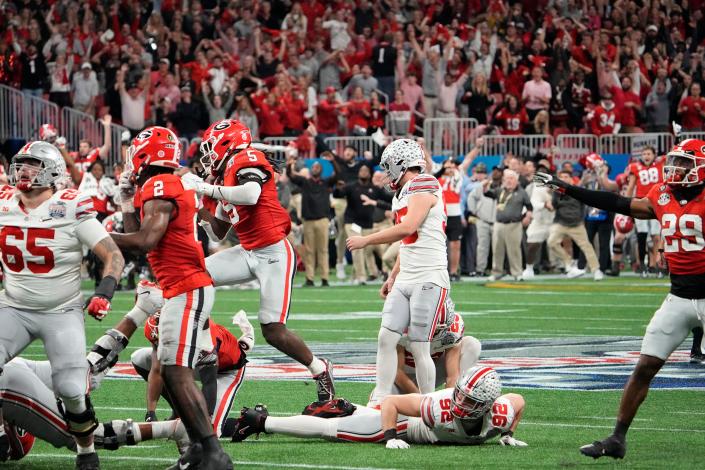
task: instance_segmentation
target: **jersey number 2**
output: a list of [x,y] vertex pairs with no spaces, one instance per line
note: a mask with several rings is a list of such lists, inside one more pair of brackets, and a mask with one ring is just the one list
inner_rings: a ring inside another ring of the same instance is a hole
[[673,238],[677,229],[681,233],[680,244],[683,251],[701,251],[705,246],[705,239],[703,236],[703,222],[701,216],[694,214],[682,214],[679,219],[675,214],[667,213],[662,215],[661,222],[661,233],[664,239],[664,252],[675,252],[679,251],[679,239]]
[[54,239],[55,233],[54,229],[36,228],[31,228],[27,229],[25,238],[25,231],[18,227],[6,226],[0,230],[0,249],[2,252],[2,258],[7,268],[14,272],[21,272],[25,266],[23,251],[19,246],[8,244],[8,238],[13,238],[18,241],[26,241],[25,249],[31,256],[43,258],[43,263],[39,263],[32,261],[27,261],[26,266],[33,274],[45,274],[50,272],[54,266],[54,255],[50,248],[45,246],[38,246],[36,243],[38,239]]

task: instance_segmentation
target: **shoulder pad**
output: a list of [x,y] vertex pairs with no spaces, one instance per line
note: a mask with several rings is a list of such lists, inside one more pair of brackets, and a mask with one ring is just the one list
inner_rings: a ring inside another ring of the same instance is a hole
[[163,174],[150,178],[142,187],[141,192],[141,202],[144,203],[152,199],[174,199],[184,192],[184,188],[180,178],[172,174]]
[[93,205],[93,200],[91,196],[80,192],[74,189],[65,189],[57,192],[54,196],[54,201],[49,208],[50,215],[55,218],[59,218],[73,215],[76,220],[82,220],[88,218],[92,218],[96,216],[96,212]]
[[270,179],[270,175],[261,169],[257,167],[248,167],[242,169],[237,172],[238,183],[241,184],[252,181],[257,183],[263,185]]

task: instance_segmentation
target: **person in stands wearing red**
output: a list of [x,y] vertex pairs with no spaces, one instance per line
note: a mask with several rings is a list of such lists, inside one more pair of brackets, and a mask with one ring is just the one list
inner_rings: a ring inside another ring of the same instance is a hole
[[519,135],[523,134],[525,128],[528,123],[528,116],[524,108],[520,108],[518,99],[512,95],[508,95],[506,103],[495,115],[495,121],[497,125],[501,127],[501,133],[504,135]]
[[694,82],[691,86],[689,95],[681,100],[678,106],[678,112],[684,132],[695,132],[703,130],[703,124],[705,120],[705,98],[701,97],[701,86],[698,82]]
[[613,100],[612,91],[605,90],[602,94],[602,98],[599,105],[588,115],[589,126],[591,133],[598,136],[614,134],[618,133],[621,125],[618,121],[618,110]]
[[259,124],[259,132],[262,139],[267,137],[280,136],[284,135],[284,122],[286,118],[286,109],[279,100],[277,95],[273,92],[268,92],[263,101],[260,101],[255,110]]
[[316,127],[318,131],[318,135],[324,138],[338,135],[339,122],[338,117],[340,113],[340,108],[344,106],[344,105],[336,99],[336,90],[333,86],[326,87],[326,97],[319,102],[317,112],[317,122]]
[[348,134],[353,135],[364,135],[369,127],[369,120],[371,113],[371,109],[369,100],[365,98],[362,88],[358,86],[353,89],[353,91],[351,100],[346,103],[347,125]]
[[621,110],[619,122],[622,126],[622,132],[642,132],[642,130],[638,124],[638,117],[642,110],[642,101],[639,95],[634,92],[632,79],[626,75],[622,80],[621,84],[622,88],[621,92],[622,96],[620,110]]

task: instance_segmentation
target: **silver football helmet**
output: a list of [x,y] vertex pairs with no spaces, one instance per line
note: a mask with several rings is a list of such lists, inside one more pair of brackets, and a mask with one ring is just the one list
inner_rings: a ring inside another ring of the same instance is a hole
[[390,143],[384,150],[381,159],[380,166],[390,181],[390,187],[394,190],[399,189],[398,184],[404,174],[409,168],[420,167],[422,172],[425,170],[426,165],[424,153],[421,147],[415,140],[409,139],[397,139]]
[[475,420],[480,418],[489,411],[493,403],[501,395],[501,382],[498,373],[490,367],[474,366],[466,371],[457,381],[453,392],[451,412],[455,417],[460,419]]
[[[54,187],[66,177],[66,165],[62,155],[54,145],[43,141],[34,141],[25,144],[13,158],[9,170],[9,183],[22,191],[27,191],[34,188]],[[38,165],[32,161],[38,162]]]

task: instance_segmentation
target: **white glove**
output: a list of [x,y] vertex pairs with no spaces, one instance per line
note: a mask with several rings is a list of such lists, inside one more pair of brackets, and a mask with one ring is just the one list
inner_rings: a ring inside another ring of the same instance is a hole
[[524,447],[528,446],[528,444],[522,441],[516,439],[512,436],[510,435],[506,435],[502,437],[501,437],[499,441],[500,445],[505,446],[520,447]]
[[398,439],[392,439],[386,442],[386,448],[391,449],[407,449],[411,446],[408,443],[402,440]]
[[242,335],[237,341],[242,345],[242,349],[247,352],[251,350],[254,346],[255,339],[253,326],[248,319],[245,311],[240,309],[232,319],[233,324],[238,326],[242,333]]
[[195,191],[200,195],[203,193],[202,188],[203,190],[204,180],[196,174],[188,172],[181,176],[183,186],[184,184],[185,189],[191,189]]
[[57,137],[57,138],[54,143],[55,146],[59,149],[65,149],[66,145],[67,142],[65,137],[61,136],[62,137]]
[[122,203],[134,200],[135,191],[135,187],[131,181],[131,176],[130,172],[124,171],[120,175],[118,184],[120,199]]

